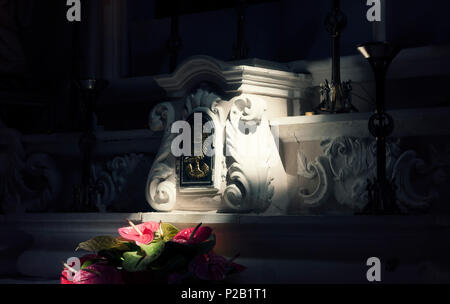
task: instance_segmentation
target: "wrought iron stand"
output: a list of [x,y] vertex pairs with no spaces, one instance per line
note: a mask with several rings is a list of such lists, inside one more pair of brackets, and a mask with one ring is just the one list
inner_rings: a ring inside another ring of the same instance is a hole
[[237,22],[237,39],[236,43],[233,48],[233,59],[236,60],[246,59],[248,56],[248,48],[245,42],[245,12],[247,5],[246,0],[238,0],[236,3],[236,8],[238,17]]
[[368,180],[368,188],[367,186],[369,200],[362,214],[374,215],[393,214],[400,214],[401,212],[396,203],[396,191],[395,180],[389,180],[386,175],[386,138],[393,133],[394,127],[394,120],[385,110],[385,87],[387,71],[391,62],[399,52],[398,48],[386,42],[374,42],[358,46],[358,49],[369,62],[374,72],[376,84],[376,113],[370,117],[368,126],[370,133],[376,138],[377,146],[377,178],[372,181]]
[[99,190],[96,184],[95,178],[92,173],[93,154],[96,144],[97,139],[94,133],[94,125],[95,103],[97,97],[100,91],[107,87],[107,82],[103,80],[87,79],[89,80],[81,80],[77,82],[81,94],[84,107],[84,133],[81,135],[79,143],[80,150],[82,154],[82,186],[75,188],[75,201],[77,208],[84,212],[93,212],[98,211],[96,204],[96,201]]
[[179,34],[179,20],[180,0],[174,2],[175,4],[174,12],[171,18],[171,25],[170,29],[171,33],[168,41],[169,61],[169,72],[172,73],[174,72],[178,64],[178,56],[180,51],[182,47],[182,40]]

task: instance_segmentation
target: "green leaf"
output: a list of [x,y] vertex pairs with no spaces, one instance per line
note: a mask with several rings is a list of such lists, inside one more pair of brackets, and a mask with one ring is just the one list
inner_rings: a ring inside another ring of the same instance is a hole
[[142,244],[140,247],[145,253],[147,257],[152,259],[152,261],[159,257],[161,255],[163,251],[165,246],[165,242],[161,241],[157,241],[159,242],[153,242],[147,245]]
[[124,251],[130,249],[127,245],[127,243],[119,241],[118,239],[111,236],[97,236],[99,237],[94,237],[93,239],[80,243],[76,249],[76,251],[80,249],[87,251],[96,252],[104,250],[115,249]]
[[81,269],[83,269],[93,264],[97,261],[99,260],[93,259],[92,259],[90,260],[85,261],[81,267]]
[[146,270],[151,261],[149,263],[149,259],[144,255],[140,255],[137,251],[135,252],[125,252],[123,255],[124,261],[123,259],[122,265],[125,270],[131,272],[143,271]]
[[171,240],[179,231],[179,229],[171,224],[167,223],[161,223],[161,228],[163,235],[163,240],[166,241],[166,242]]
[[165,242],[160,241],[158,242],[153,242],[147,245],[140,245],[141,250],[132,252],[124,252],[122,265],[124,269],[131,272],[143,271],[148,270],[149,264],[153,262],[160,257],[164,250]]
[[126,243],[128,247],[126,251],[139,251],[140,249],[140,247],[134,242],[130,242]]

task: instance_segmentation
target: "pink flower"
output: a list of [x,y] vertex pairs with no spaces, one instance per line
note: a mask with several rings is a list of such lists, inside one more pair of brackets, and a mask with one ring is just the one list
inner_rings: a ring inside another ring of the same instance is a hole
[[246,267],[232,262],[221,256],[215,254],[211,252],[211,253],[203,255],[199,255],[192,260],[189,265],[189,271],[191,272],[199,278],[203,280],[220,281],[226,278],[229,273],[236,272],[241,272],[246,269]]
[[121,237],[127,240],[135,241],[138,246],[142,244],[146,245],[152,242],[154,237],[154,233],[159,229],[159,223],[155,222],[148,222],[137,225],[135,225],[130,222],[131,226],[127,227],[119,228],[118,231]]
[[73,280],[73,284],[123,284],[122,276],[115,267],[106,264],[102,262],[98,263],[95,263],[84,268],[76,273]]
[[[70,270],[65,267],[62,272],[60,280],[61,280],[61,284],[74,284],[73,281],[74,280],[69,278],[71,277]],[[84,255],[84,256],[80,258],[80,266],[82,266],[86,261],[91,260],[101,259],[103,258],[95,254],[87,254],[89,255]],[[67,265],[70,267],[74,267],[75,265],[73,264],[71,265]],[[74,272],[72,276],[75,274]]]
[[197,244],[205,241],[210,237],[212,233],[212,229],[209,227],[202,227],[196,226],[198,227],[188,228],[184,229],[180,231],[173,237],[172,241],[178,243],[191,245],[192,244]]

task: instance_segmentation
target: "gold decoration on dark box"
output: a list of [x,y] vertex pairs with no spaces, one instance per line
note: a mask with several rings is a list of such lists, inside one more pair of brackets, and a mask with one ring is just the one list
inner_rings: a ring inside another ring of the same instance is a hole
[[[206,140],[209,136],[213,136],[212,134],[203,132],[199,134],[197,134],[198,138],[195,138],[196,133],[194,129],[194,112],[187,120],[191,127],[192,132],[191,151],[194,152],[194,143],[202,145],[201,155],[182,156],[180,159],[180,187],[192,187],[209,186],[213,185],[213,178],[212,171],[214,160],[214,156],[208,156],[207,149]],[[202,126],[206,123],[211,121],[210,117],[206,114],[202,112]]]

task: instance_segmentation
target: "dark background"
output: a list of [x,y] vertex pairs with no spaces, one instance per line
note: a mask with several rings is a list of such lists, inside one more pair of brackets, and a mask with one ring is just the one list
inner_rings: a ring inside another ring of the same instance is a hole
[[[73,86],[73,80],[93,77],[111,80],[150,76],[169,72],[169,58],[170,16],[180,10],[179,33],[183,43],[178,55],[178,63],[193,55],[208,55],[221,60],[232,60],[237,34],[237,24],[236,1],[183,1],[177,6],[177,1],[131,0],[125,10],[115,7],[113,14],[123,14],[124,24],[117,25],[119,29],[114,33],[105,32],[104,25],[110,17],[100,12],[121,0],[82,0],[82,22],[69,23],[66,19],[66,1],[56,0],[0,0],[0,118],[4,123],[25,133],[45,133],[73,131],[82,129],[80,108],[76,91]],[[248,57],[283,62],[329,58],[331,53],[330,38],[324,27],[324,19],[331,6],[331,0],[302,1],[298,0],[249,1],[246,11],[245,30],[245,40],[248,47]],[[388,0],[386,10],[387,39],[408,46],[441,45],[450,43],[449,1],[437,0],[429,2],[415,0],[411,1]],[[114,90],[103,96],[97,110],[101,123],[110,129],[134,129],[147,127],[147,112],[165,95],[155,86],[148,86],[144,91],[135,89],[136,83],[131,80],[123,90]],[[343,56],[357,54],[356,45],[372,39],[372,24],[366,20],[366,1],[342,0],[342,9],[348,18],[348,25],[342,37],[341,52]],[[117,56],[118,67],[113,67],[107,56]],[[119,52],[106,42],[119,41]],[[116,106],[127,102],[128,107]],[[124,118],[115,119],[119,113]]]

